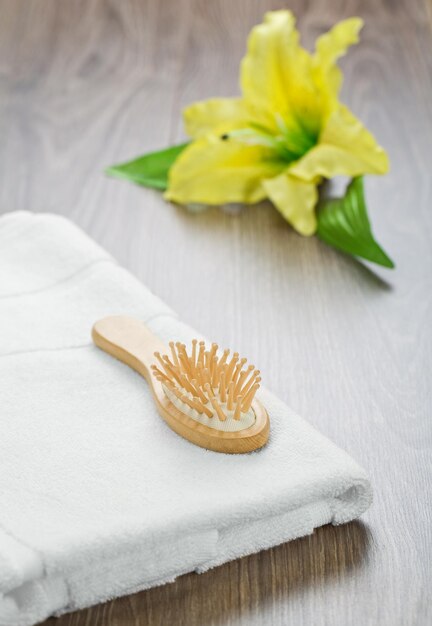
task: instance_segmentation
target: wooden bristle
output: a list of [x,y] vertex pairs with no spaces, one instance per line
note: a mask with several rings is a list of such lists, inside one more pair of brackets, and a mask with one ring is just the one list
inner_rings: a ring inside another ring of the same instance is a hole
[[220,376],[219,394],[220,396],[221,402],[225,403],[226,401],[226,393],[225,372],[225,368],[224,368]]
[[196,357],[197,341],[195,338],[192,342],[192,347],[191,362],[193,373],[195,373],[196,361]]
[[236,420],[240,420],[242,415],[250,410],[256,392],[261,380],[259,376],[260,372],[252,365],[245,367],[246,359],[234,352],[229,359],[230,351],[224,350],[221,357],[217,356],[218,346],[214,342],[208,350],[204,342],[193,339],[189,355],[185,344],[178,342],[169,342],[170,355],[162,355],[158,352],[154,353],[159,365],[152,365],[151,369],[156,379],[182,402],[199,413],[204,414],[209,418],[216,417],[221,421],[225,421],[229,415]]
[[249,366],[247,370],[242,371],[238,377],[238,379],[235,386],[235,391],[236,397],[240,391],[247,377],[250,373],[252,367],[252,371],[254,368],[253,364],[252,366]]
[[234,369],[238,360],[238,353],[234,353],[232,358],[227,367],[226,376],[226,382],[230,381],[231,380]]
[[233,374],[232,379],[235,385],[237,385],[237,382],[241,371],[243,367],[247,361],[247,359],[243,358],[237,363],[237,364]]
[[170,342],[169,344],[171,351],[173,359],[174,364],[177,368],[179,365],[179,363],[177,353],[175,349],[174,342]]
[[199,367],[201,370],[204,365],[204,360],[205,344],[204,342],[200,342],[199,345],[199,354],[197,364],[197,368]]
[[245,397],[244,396],[242,407],[242,411],[246,413],[249,409],[251,405],[256,392],[259,388],[259,384],[254,384]]
[[209,395],[210,401],[214,409],[218,416],[221,421],[225,421],[226,420],[226,416],[223,411],[218,401],[215,397],[212,390],[210,385],[208,384],[207,383],[206,388],[207,394]]
[[225,350],[224,351],[222,357],[219,359],[218,364],[218,370],[220,376],[223,370],[227,359],[229,355],[230,351],[229,349]]
[[201,389],[200,386],[199,382],[195,379],[192,380],[192,385],[194,389],[194,392],[199,399],[205,404],[209,401],[208,400]]
[[228,410],[233,410],[234,396],[234,381],[231,380],[231,381],[228,386],[228,391],[227,406]]
[[219,383],[218,366],[217,368],[218,360],[216,355],[214,355],[212,359],[211,367],[212,379],[212,384],[213,388],[214,388],[218,387]]
[[248,381],[246,382],[241,390],[243,397],[247,394],[250,389],[255,382],[259,382],[262,380],[259,376],[260,373],[259,370],[255,370],[252,374]]
[[238,396],[236,400],[236,405],[234,414],[234,418],[235,420],[239,420],[241,415],[242,397],[243,396]]

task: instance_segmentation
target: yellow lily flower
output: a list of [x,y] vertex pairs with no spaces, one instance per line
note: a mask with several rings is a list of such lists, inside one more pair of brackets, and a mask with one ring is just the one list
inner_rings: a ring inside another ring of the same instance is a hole
[[350,45],[356,43],[363,23],[358,17],[345,20],[317,39],[315,51],[312,55],[300,46],[294,17],[289,10],[266,13],[263,23],[253,28],[249,37],[247,53],[241,64],[241,98],[213,99],[193,104],[183,111],[186,130],[193,140],[171,167],[166,198],[182,204],[196,203],[212,205],[234,202],[250,204],[269,198],[291,225],[303,235],[312,235],[317,227],[315,208],[318,196],[317,185],[324,179],[338,175],[357,176],[367,173],[384,174],[388,169],[387,155],[361,123],[338,99],[343,77],[336,63]]

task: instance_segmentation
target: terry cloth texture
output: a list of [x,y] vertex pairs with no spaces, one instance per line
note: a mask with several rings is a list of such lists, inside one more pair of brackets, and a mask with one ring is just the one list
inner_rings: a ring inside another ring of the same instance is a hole
[[107,315],[126,314],[142,319],[162,340],[189,341],[198,334],[179,320],[176,314],[69,221],[56,215],[21,213],[4,215],[0,222],[0,626],[30,626],[54,614],[59,614],[174,580],[178,575],[192,571],[202,572],[221,563],[312,533],[314,528],[327,523],[340,524],[360,516],[371,503],[371,487],[363,470],[348,456],[264,388],[259,395],[271,418],[270,443],[260,451],[244,455],[224,455],[199,448],[173,433],[156,412],[147,384],[138,374],[95,347],[89,335],[94,321]]

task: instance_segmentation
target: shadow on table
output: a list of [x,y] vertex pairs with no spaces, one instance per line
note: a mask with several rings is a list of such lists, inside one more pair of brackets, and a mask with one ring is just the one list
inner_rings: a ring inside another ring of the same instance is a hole
[[[360,570],[366,561],[370,542],[369,532],[366,526],[360,522],[354,522],[340,527],[326,526],[316,530],[313,535],[226,564],[201,575],[193,574],[184,575],[173,583],[145,591],[54,620],[48,620],[44,626],[118,625],[125,626],[215,626],[225,624],[258,624],[284,623],[290,615],[299,618],[299,611],[310,611],[311,607],[305,608],[307,595],[316,595],[321,600],[314,605],[322,610],[325,605],[321,596],[351,579],[353,573]],[[297,610],[296,604],[301,603]]]
[[[269,202],[263,202],[252,206],[209,207],[197,213],[180,206],[171,205],[171,210],[175,211],[177,218],[185,227],[210,244],[211,239],[219,239],[222,249],[228,248],[230,238],[240,238],[243,248],[243,253],[249,257],[251,253],[263,263],[271,263],[273,271],[281,269],[286,275],[297,272],[306,263],[310,269],[319,267],[328,282],[339,281],[341,271],[351,280],[361,280],[365,288],[374,291],[388,291],[392,289],[392,284],[386,280],[392,276],[387,270],[373,264],[368,264],[328,246],[315,237],[302,237],[295,232]],[[275,267],[276,258],[278,262]]]

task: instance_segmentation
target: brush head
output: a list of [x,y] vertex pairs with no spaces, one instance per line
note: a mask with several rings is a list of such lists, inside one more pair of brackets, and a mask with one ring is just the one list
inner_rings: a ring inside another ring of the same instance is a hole
[[260,372],[252,365],[246,365],[247,360],[239,357],[238,353],[230,354],[230,350],[224,350],[222,354],[218,353],[218,346],[214,343],[208,348],[204,342],[194,339],[188,354],[185,344],[170,342],[170,355],[154,352],[158,363],[151,366],[152,371],[157,380],[161,383],[165,393],[171,402],[185,414],[209,427],[232,432],[249,428],[255,421],[255,414],[252,407],[254,397],[260,385]]

